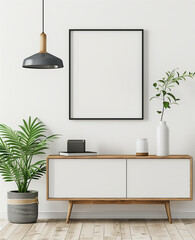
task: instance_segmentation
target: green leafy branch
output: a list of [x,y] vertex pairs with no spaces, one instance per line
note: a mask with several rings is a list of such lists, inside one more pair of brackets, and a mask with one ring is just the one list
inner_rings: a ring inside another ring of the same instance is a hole
[[175,96],[172,92],[172,88],[173,88],[181,83],[180,82],[187,79],[188,78],[195,78],[195,72],[193,73],[189,72],[188,74],[186,71],[182,74],[181,74],[174,69],[174,70],[170,72],[171,71],[166,72],[166,77],[164,77],[153,84],[154,87],[157,92],[150,100],[155,99],[157,99],[161,101],[162,103],[162,110],[158,110],[157,113],[161,115],[160,121],[161,120],[162,122],[165,110],[170,109],[173,104],[179,104],[177,103],[181,100],[179,98],[175,97]]

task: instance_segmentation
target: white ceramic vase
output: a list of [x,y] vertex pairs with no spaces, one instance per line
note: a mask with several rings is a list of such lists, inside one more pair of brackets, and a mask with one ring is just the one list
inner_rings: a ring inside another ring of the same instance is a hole
[[167,125],[166,126],[166,121],[160,121],[159,126],[158,124],[156,135],[157,133],[156,137],[157,151],[157,156],[165,156],[169,155],[169,129]]

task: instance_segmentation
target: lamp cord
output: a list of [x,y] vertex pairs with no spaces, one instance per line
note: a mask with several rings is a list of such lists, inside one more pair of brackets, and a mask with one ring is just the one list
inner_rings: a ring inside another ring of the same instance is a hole
[[42,0],[42,31],[44,34],[44,0]]

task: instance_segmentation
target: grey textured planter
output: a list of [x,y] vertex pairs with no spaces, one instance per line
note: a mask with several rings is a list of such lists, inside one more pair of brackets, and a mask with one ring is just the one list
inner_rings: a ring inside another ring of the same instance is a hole
[[29,191],[26,193],[20,193],[17,191],[11,191],[7,193],[7,201],[8,201],[7,205],[8,209],[7,207],[8,218],[9,222],[14,223],[22,224],[29,223],[33,223],[37,221],[38,215],[38,192],[36,191]]

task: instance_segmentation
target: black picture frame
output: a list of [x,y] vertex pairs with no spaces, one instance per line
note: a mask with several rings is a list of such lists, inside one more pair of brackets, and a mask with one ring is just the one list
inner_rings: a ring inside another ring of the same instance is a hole
[[[143,120],[144,118],[144,29],[69,29],[69,120]],[[119,31],[117,32],[126,31],[137,31],[141,32],[141,59],[142,57],[141,64],[142,64],[141,69],[142,73],[141,74],[141,98],[141,117],[120,118],[116,117],[112,118],[101,118],[103,117],[97,118],[92,118],[84,117],[80,118],[76,117],[76,118],[72,116],[72,66],[72,43],[72,33],[75,31]]]

